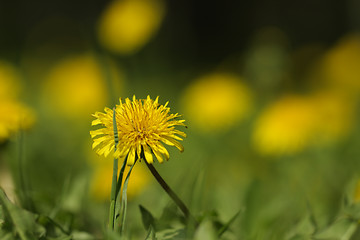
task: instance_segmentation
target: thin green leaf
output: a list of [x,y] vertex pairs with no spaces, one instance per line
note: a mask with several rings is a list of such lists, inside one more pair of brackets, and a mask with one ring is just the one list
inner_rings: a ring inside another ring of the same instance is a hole
[[314,232],[316,232],[318,228],[318,225],[315,217],[314,212],[311,205],[310,204],[308,200],[306,202],[307,210],[308,208],[309,218],[310,219],[312,226],[313,224],[314,230]]
[[51,218],[47,216],[43,215],[39,215],[36,220],[36,222],[43,226],[47,229],[49,229],[51,227],[52,229],[56,229],[60,230],[61,233],[67,236],[70,235],[70,231],[65,230],[61,225],[56,222]]
[[293,228],[292,227],[288,233],[287,232],[287,236],[285,239],[293,240],[298,239],[310,239],[313,234],[315,230],[315,226],[313,225],[313,221],[309,213],[307,213],[303,218],[298,221]]
[[111,199],[110,205],[109,216],[109,229],[114,230],[115,225],[114,227],[115,208],[115,200]]
[[145,239],[146,240],[156,240],[156,235],[154,230],[152,226],[150,224],[150,227],[148,229],[148,233]]
[[40,225],[36,223],[36,215],[29,212],[14,205],[7,197],[4,191],[0,187],[0,205],[2,206],[3,212],[5,219],[11,223],[14,228],[14,231],[19,235],[20,239],[25,240],[29,240],[36,239],[41,236],[45,233],[45,229]]
[[241,211],[240,209],[227,223],[223,226],[222,227],[218,232],[218,237],[220,238],[222,234],[228,230],[230,226],[236,219],[239,215]]
[[[115,226],[115,222],[116,214],[115,215],[116,207],[116,202],[117,194],[118,184],[122,184],[117,182],[118,164],[118,159],[114,157],[113,164],[113,171],[112,180],[111,191],[110,200],[109,219],[109,229],[114,230]],[[114,136],[115,152],[118,144],[118,133],[116,121],[116,112],[114,107],[113,109],[113,126]]]
[[123,177],[124,174],[127,161],[127,156],[126,156],[123,162],[122,166],[120,170],[119,176],[117,182],[116,192],[115,211],[115,221],[114,225],[115,231],[118,231],[119,229],[120,224],[119,223],[119,217],[121,213],[121,189]]
[[119,219],[120,221],[120,234],[122,235],[124,232],[124,228],[126,220],[127,204],[127,191],[128,183],[132,170],[135,165],[136,161],[135,161],[134,165],[131,166],[127,175],[124,182],[123,186],[122,197],[121,202]]
[[140,210],[142,219],[142,222],[145,229],[148,230],[150,228],[154,228],[155,230],[155,219],[149,211],[141,205],[139,205]]
[[358,227],[358,223],[352,222],[354,223],[350,225],[346,231],[342,236],[340,240],[350,240],[353,235],[356,231]]
[[358,223],[349,219],[339,219],[333,223],[328,227],[322,231],[318,232],[315,236],[316,238],[325,239],[327,238],[332,239],[330,238],[342,240],[347,240],[351,239],[351,237],[355,232],[358,226]]

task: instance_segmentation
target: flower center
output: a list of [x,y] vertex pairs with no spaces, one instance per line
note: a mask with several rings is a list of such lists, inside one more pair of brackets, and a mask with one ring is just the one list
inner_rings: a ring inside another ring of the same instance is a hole
[[148,136],[148,131],[143,127],[138,128],[134,127],[133,131],[134,137],[136,141],[144,142],[145,140]]

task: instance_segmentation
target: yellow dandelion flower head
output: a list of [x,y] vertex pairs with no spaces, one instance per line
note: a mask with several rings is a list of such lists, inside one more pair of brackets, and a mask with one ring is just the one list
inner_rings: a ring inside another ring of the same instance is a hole
[[324,57],[323,62],[323,68],[322,68],[325,80],[331,86],[337,89],[343,90],[349,92],[359,93],[360,89],[360,34],[353,34],[345,37],[340,40],[334,47],[330,49]]
[[[178,141],[184,140],[180,137],[186,137],[185,133],[175,129],[176,126],[185,126],[185,120],[180,120],[176,119],[181,116],[177,114],[170,114],[170,109],[168,106],[168,102],[164,105],[160,105],[157,97],[154,101],[149,96],[145,99],[138,99],[134,96],[132,101],[127,97],[123,103],[120,98],[120,104],[115,107],[115,116],[118,135],[118,144],[114,153],[115,158],[124,159],[127,155],[127,165],[133,165],[136,159],[144,158],[149,164],[153,163],[153,153],[161,164],[164,159],[168,160],[170,156],[167,150],[162,143],[178,148],[182,152],[184,147]],[[93,115],[96,119],[92,121],[92,125],[100,125],[103,127],[90,132],[93,142],[92,148],[100,155],[108,156],[114,150],[115,146],[113,120],[113,110],[105,107],[105,113],[97,112]]]
[[249,89],[243,82],[241,78],[231,73],[213,73],[201,77],[193,82],[185,91],[182,98],[182,104],[185,112],[191,123],[202,131],[207,132],[217,130],[225,130],[232,126],[243,119],[248,114],[251,107],[252,97]]
[[312,101],[305,97],[293,95],[288,95],[267,106],[255,122],[252,138],[253,145],[258,152],[265,155],[275,155],[290,154],[298,152],[303,149],[312,140],[313,134],[318,123],[317,115],[312,105]]
[[[87,54],[73,56],[62,59],[51,68],[43,86],[44,97],[47,103],[59,113],[71,118],[77,118],[88,117],[93,112],[105,105],[106,105],[108,98],[107,81],[100,65],[96,59],[92,54],[87,53]],[[119,71],[109,62],[109,73],[113,82],[115,89],[121,88],[122,79]]]
[[16,101],[10,100],[4,100],[0,102],[0,142],[2,142],[10,137],[14,133],[21,129],[28,129],[34,124],[35,120],[35,114],[31,109]]
[[146,43],[158,29],[162,21],[164,14],[164,3],[160,0],[115,0],[110,3],[103,13],[99,21],[98,36],[101,44],[105,47],[114,52],[122,54],[130,54],[136,51]]

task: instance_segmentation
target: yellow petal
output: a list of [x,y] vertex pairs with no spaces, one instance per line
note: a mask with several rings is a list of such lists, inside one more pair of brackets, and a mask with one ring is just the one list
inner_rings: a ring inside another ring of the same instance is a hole
[[[130,147],[126,146],[121,147],[123,148],[118,147],[120,148],[117,150],[118,154],[119,159],[120,158],[126,156],[130,150]],[[117,145],[120,146],[120,144]]]
[[183,152],[184,151],[184,147],[178,142],[172,138],[165,136],[164,135],[161,139],[161,141],[168,145],[173,146],[174,146],[180,150],[180,152]]
[[137,155],[137,158],[140,159],[141,152],[142,148],[141,149],[141,144],[138,144],[137,147],[136,151]]
[[98,154],[101,155],[105,155],[106,152],[109,152],[109,145],[105,145],[107,146],[104,146],[97,151]]
[[136,148],[134,147],[132,147],[129,152],[128,154],[127,165],[128,165],[130,166],[134,164],[135,160],[135,156]]
[[168,136],[168,137],[178,140],[182,141],[183,139],[173,134],[169,135]]
[[97,125],[102,124],[101,120],[100,119],[96,119],[92,121],[91,125],[93,126]]
[[90,134],[92,138],[97,137],[99,135],[104,135],[103,129],[99,129],[91,131],[90,130]]
[[157,142],[159,143],[155,145],[154,148],[158,151],[164,156],[166,157],[164,158],[168,161],[170,157],[170,156],[166,148],[159,142]]
[[100,144],[105,142],[103,141],[105,141],[109,138],[106,136],[102,136],[104,137],[101,137],[94,139],[94,141],[92,145],[92,147],[93,149],[99,145]]
[[152,164],[153,162],[153,156],[150,149],[147,145],[143,145],[143,146],[144,151],[145,159],[147,162],[147,163]]
[[110,142],[105,148],[108,149],[104,152],[104,156],[106,157],[113,151],[115,146]]
[[163,158],[160,152],[154,149],[153,148],[153,152],[159,162],[159,163],[163,163]]
[[185,138],[188,136],[183,132],[178,130],[173,130],[173,133],[181,136]]

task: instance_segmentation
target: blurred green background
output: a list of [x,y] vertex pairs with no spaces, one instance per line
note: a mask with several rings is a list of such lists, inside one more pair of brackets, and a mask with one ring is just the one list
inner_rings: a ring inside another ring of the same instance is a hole
[[[360,238],[358,226],[352,224],[360,219],[357,206],[360,199],[360,147],[359,109],[360,77],[360,4],[357,0],[334,1],[202,1],[128,0],[98,1],[0,1],[0,184],[10,198],[26,209],[49,216],[72,229],[100,237],[106,224],[111,178],[112,160],[99,157],[92,151],[90,136],[92,113],[117,104],[120,97],[158,98],[161,104],[168,102],[172,112],[180,113],[188,125],[183,153],[170,149],[170,161],[163,164],[154,163],[156,168],[199,218],[225,222],[240,211],[230,230],[223,235],[224,239],[306,239],[310,236],[339,239],[349,232],[353,239]],[[176,209],[142,163],[138,163],[129,184],[128,232],[136,239],[145,237],[138,205],[142,205],[158,219],[168,205]],[[347,222],[341,225],[344,215]],[[196,236],[201,239],[201,232]]]

